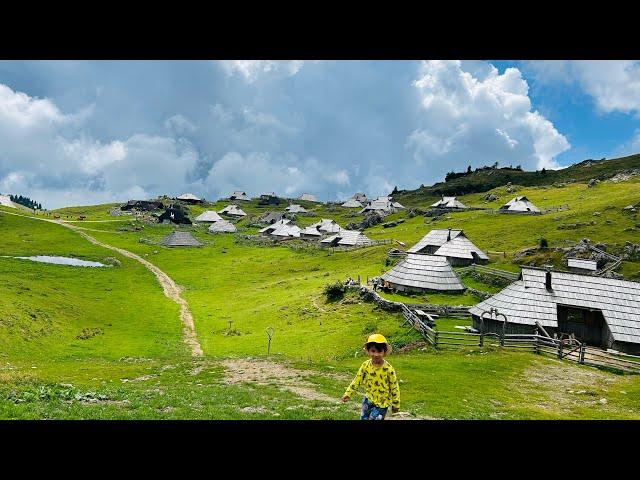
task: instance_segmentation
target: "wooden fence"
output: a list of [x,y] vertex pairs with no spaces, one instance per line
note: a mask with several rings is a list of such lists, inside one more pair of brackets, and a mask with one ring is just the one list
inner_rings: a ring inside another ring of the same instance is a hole
[[473,264],[466,267],[461,268],[456,270],[457,273],[464,273],[470,271],[475,271],[477,272],[500,277],[511,281],[515,281],[519,279],[519,274],[515,273],[484,266],[482,265]]
[[405,322],[420,333],[423,338],[434,348],[461,347],[494,347],[518,349],[542,355],[549,355],[559,359],[564,359],[587,365],[635,374],[640,374],[640,356],[636,356],[592,347],[580,342],[573,338],[565,339],[552,338],[538,333],[530,334],[502,334],[496,333],[451,331],[435,330],[425,323],[404,304],[402,309]]

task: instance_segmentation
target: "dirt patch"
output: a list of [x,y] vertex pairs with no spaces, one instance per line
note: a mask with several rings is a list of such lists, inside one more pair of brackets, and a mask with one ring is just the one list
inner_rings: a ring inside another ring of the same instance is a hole
[[317,400],[336,403],[340,400],[316,391],[314,385],[306,379],[319,373],[315,372],[299,370],[282,363],[273,362],[268,360],[249,359],[231,359],[221,362],[226,369],[223,383],[231,385],[243,383],[251,383],[265,386],[274,384],[283,389],[291,392],[307,400]]
[[550,362],[535,362],[520,375],[512,385],[513,390],[528,396],[544,394],[544,398],[539,399],[536,405],[540,409],[561,414],[570,412],[575,408],[597,406],[602,409],[607,403],[606,399],[608,388],[616,382],[615,378],[610,374],[589,368],[581,368],[571,363],[554,360]]

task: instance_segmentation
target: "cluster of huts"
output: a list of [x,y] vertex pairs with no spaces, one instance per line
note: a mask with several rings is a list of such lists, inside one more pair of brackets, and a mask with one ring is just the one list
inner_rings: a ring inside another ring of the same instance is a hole
[[360,209],[358,213],[366,213],[370,211],[375,211],[383,215],[387,215],[406,208],[398,202],[391,196],[381,196],[373,200],[368,199],[364,193],[356,193],[349,199],[340,205],[343,207],[348,208],[358,208]]

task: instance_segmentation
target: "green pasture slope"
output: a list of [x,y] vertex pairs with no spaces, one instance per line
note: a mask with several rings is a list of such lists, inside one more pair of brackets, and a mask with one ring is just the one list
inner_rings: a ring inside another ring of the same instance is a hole
[[[275,327],[270,357],[281,364],[309,372],[308,382],[320,393],[338,399],[363,358],[359,347],[368,333],[381,330],[397,349],[390,359],[401,379],[402,409],[420,417],[493,419],[584,418],[640,418],[640,377],[611,373],[527,353],[486,349],[434,350],[424,345],[417,334],[402,327],[402,316],[377,310],[351,293],[338,302],[327,302],[321,291],[327,283],[359,275],[364,278],[386,272],[385,258],[390,245],[334,252],[313,248],[301,241],[275,246],[258,245],[241,237],[258,229],[247,226],[264,210],[282,210],[285,206],[264,208],[253,202],[241,206],[251,217],[238,221],[239,234],[211,235],[201,225],[188,228],[206,245],[191,249],[168,249],[156,243],[175,228],[167,225],[142,225],[129,218],[124,222],[76,223],[98,240],[142,255],[184,287],[183,296],[190,305],[204,358],[192,359],[183,344],[177,306],[164,296],[154,276],[139,263],[87,242],[74,232],[57,225],[0,213],[0,226],[4,239],[0,256],[55,254],[100,261],[115,256],[122,266],[95,269],[41,264],[0,257],[0,418],[97,418],[356,419],[358,403],[341,404],[299,397],[274,382],[226,385],[223,360],[266,357],[266,326]],[[501,186],[492,191],[501,198],[488,206],[496,207],[517,194],[527,196],[540,207],[568,204],[569,210],[541,216],[496,215],[481,211],[454,213],[438,222],[401,212],[384,220],[404,218],[400,225],[386,229],[379,225],[364,231],[373,239],[389,238],[411,245],[433,228],[462,228],[479,247],[493,252],[492,265],[514,271],[513,253],[546,237],[552,246],[586,237],[609,244],[612,249],[639,238],[636,215],[622,213],[623,206],[640,201],[640,182],[634,179],[617,184],[602,183],[590,189],[582,182],[559,188],[546,186],[520,187],[510,195]],[[335,218],[341,225],[361,219],[351,211],[302,202],[314,211],[295,220],[304,227],[320,218]],[[480,300],[467,292],[462,295],[389,295],[393,300],[470,305]],[[73,208],[91,220],[108,219],[109,205]],[[499,289],[467,276],[462,279],[470,287],[493,293]],[[189,209],[192,218],[206,209],[220,210],[228,201]],[[465,204],[484,206],[482,193],[460,197]],[[469,321],[440,318],[438,328],[453,328]],[[640,271],[638,262],[626,262],[622,271],[631,277]],[[427,207],[429,199],[414,202],[400,200],[409,207]],[[577,229],[558,229],[559,225],[597,222]]]

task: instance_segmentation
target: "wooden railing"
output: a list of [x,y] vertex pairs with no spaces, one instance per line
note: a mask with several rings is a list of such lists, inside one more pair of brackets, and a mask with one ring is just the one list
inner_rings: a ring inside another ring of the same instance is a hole
[[482,265],[473,264],[466,267],[461,268],[456,270],[457,273],[464,273],[469,271],[473,271],[486,274],[500,277],[511,281],[515,281],[519,278],[519,274],[515,273],[484,266]]
[[614,352],[589,346],[574,339],[563,339],[553,338],[536,333],[532,334],[502,334],[490,332],[462,332],[435,330],[427,325],[407,307],[403,305],[403,315],[407,323],[417,330],[428,343],[435,348],[460,347],[495,347],[526,350],[538,354],[550,355],[558,359],[570,360],[581,364],[611,369],[628,373],[640,374],[640,357],[619,352]]

